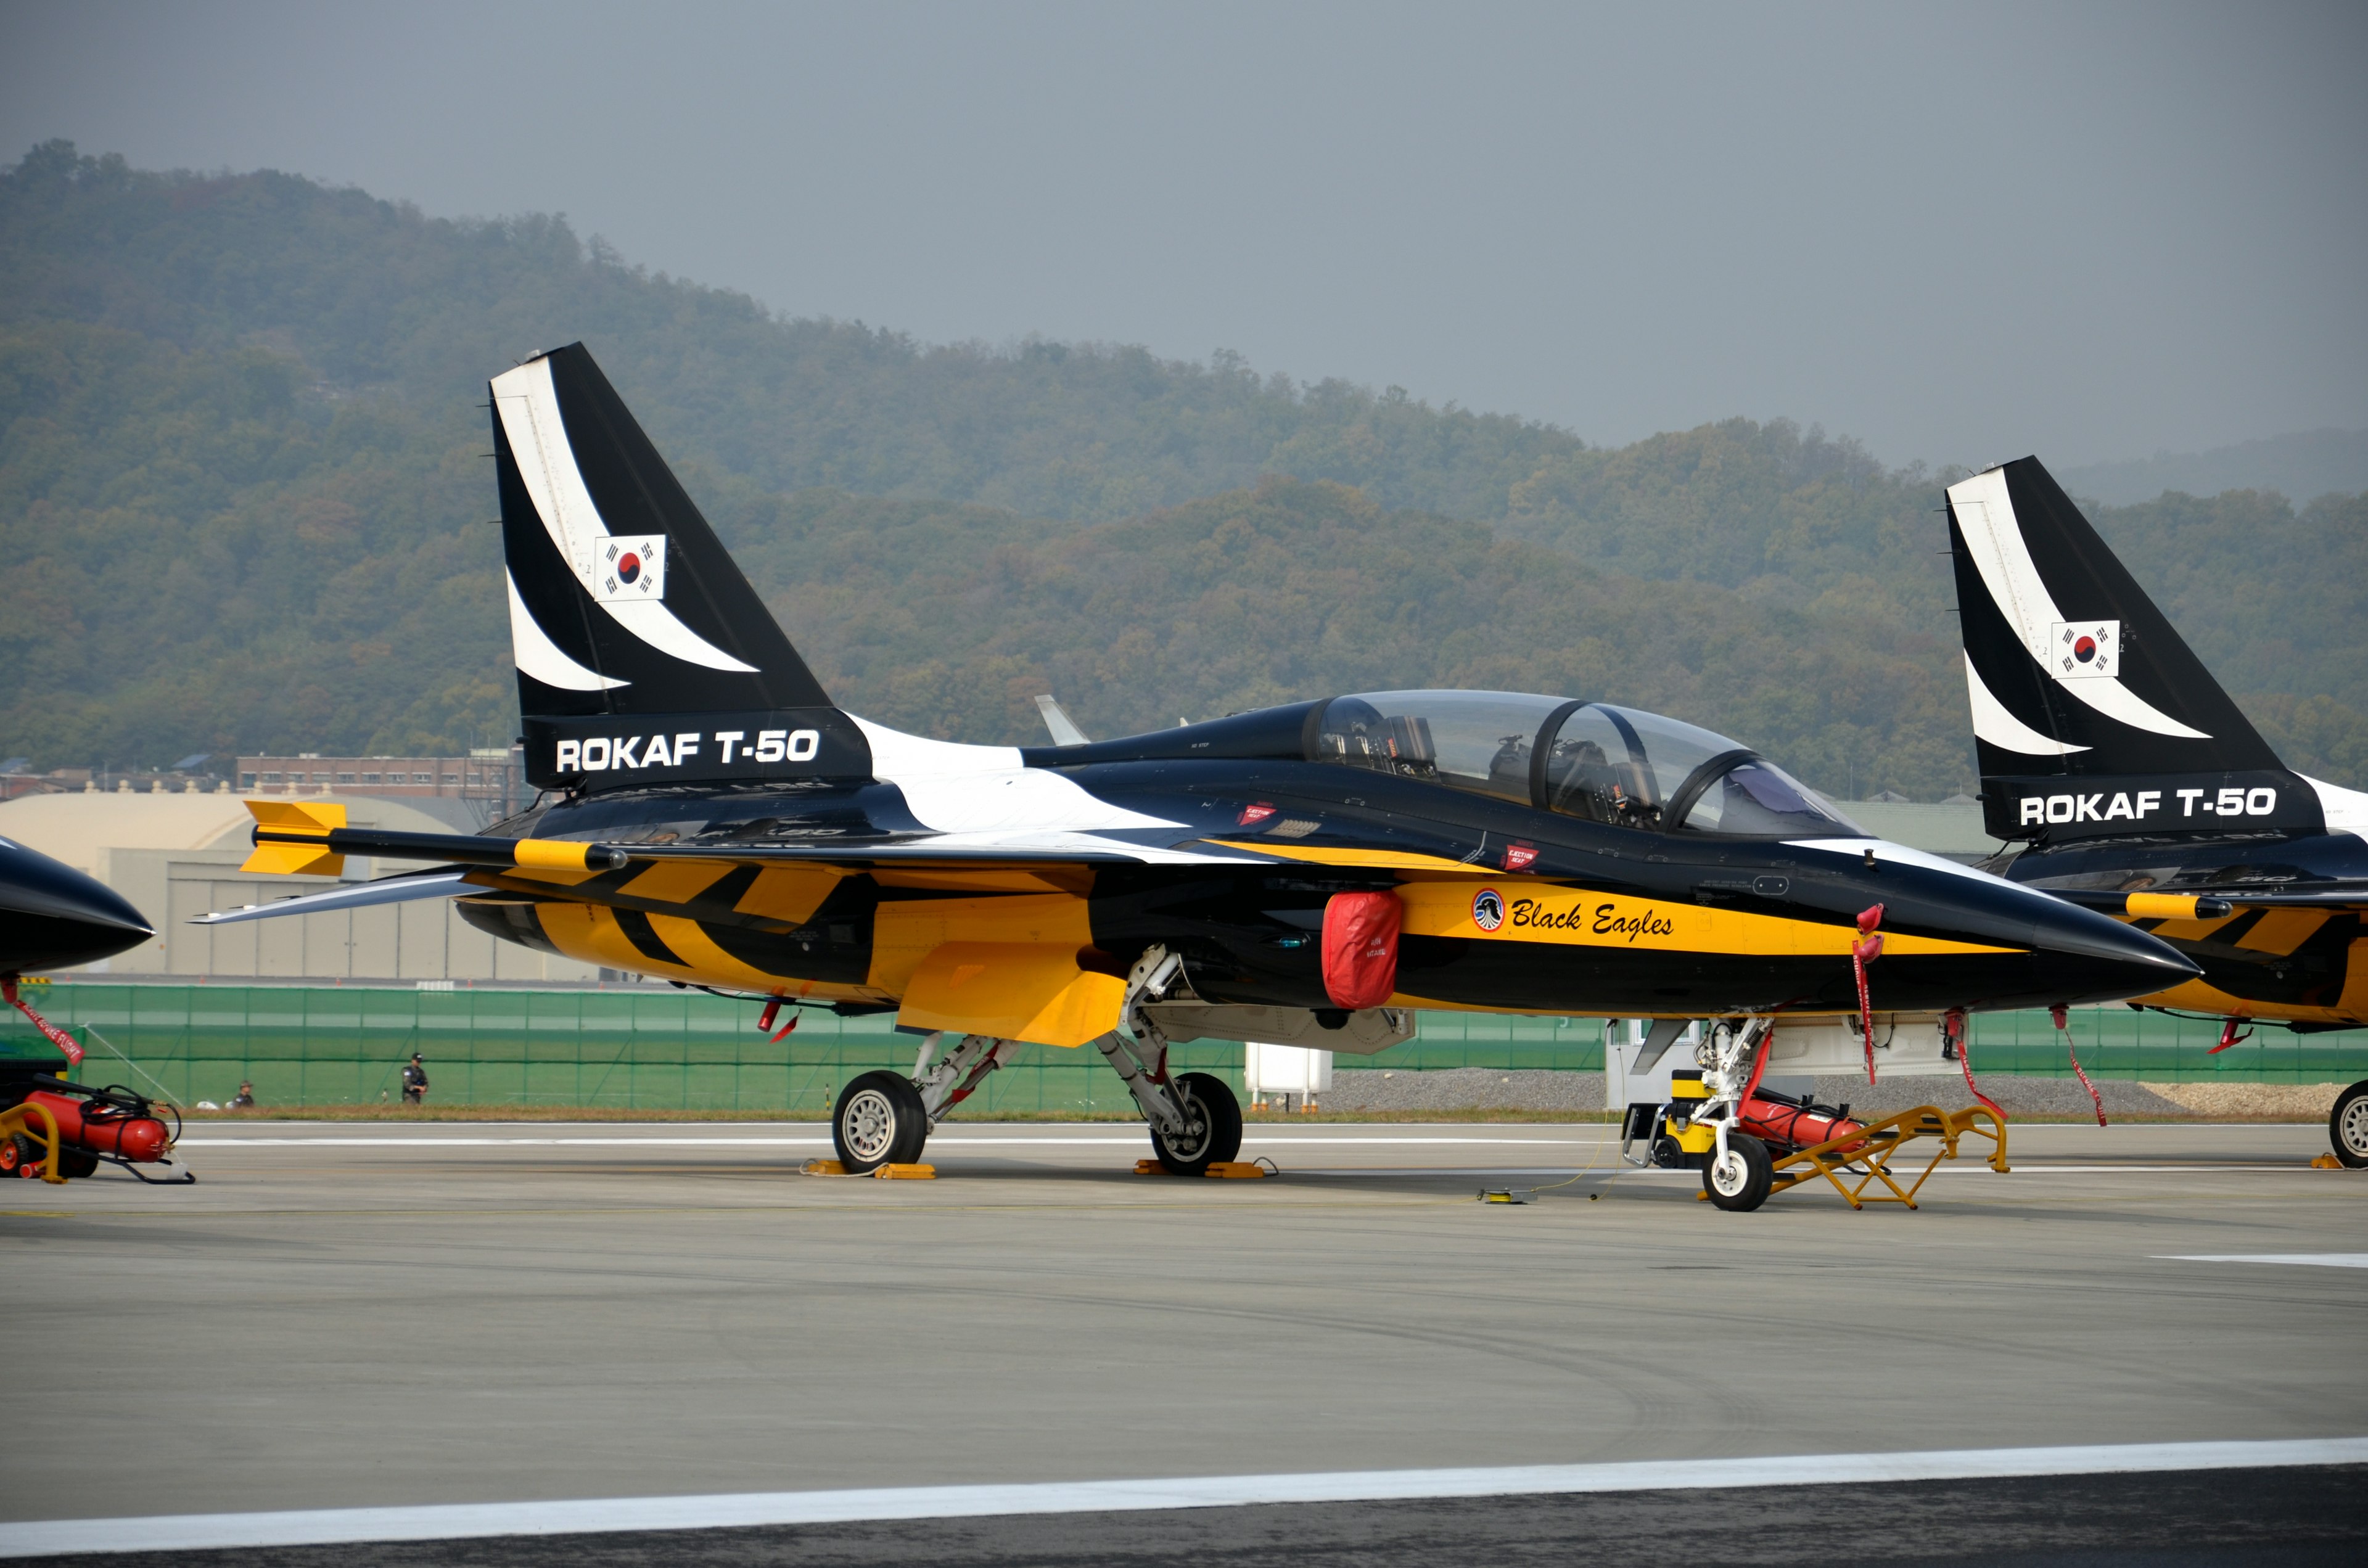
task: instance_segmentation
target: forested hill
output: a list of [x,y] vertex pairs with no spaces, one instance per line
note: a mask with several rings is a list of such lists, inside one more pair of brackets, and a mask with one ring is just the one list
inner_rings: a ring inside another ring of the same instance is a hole
[[[859,324],[775,317],[748,299],[632,269],[555,219],[461,223],[289,176],[152,175],[51,143],[0,176],[0,534],[13,568],[0,582],[0,755],[126,766],[210,749],[412,751],[499,741],[515,732],[483,404],[484,378],[527,352],[586,340],[842,701],[880,720],[973,741],[1032,736],[1034,691],[1054,689],[1099,733],[1353,687],[1458,683],[1578,692],[1668,709],[1761,745],[1830,790],[1941,796],[1971,781],[1936,474],[1884,469],[1852,443],[1741,419],[1607,450],[1550,427],[1346,386],[1261,377],[1230,357],[1185,365],[1127,347],[928,346]],[[2238,493],[2096,512],[2100,526],[2297,766],[2367,785],[2368,503]]]
[[1579,448],[1573,437],[1535,423],[1432,407],[1333,381],[1302,386],[1220,355],[1204,366],[1161,360],[1140,348],[1030,343],[1004,350],[972,345],[932,347],[859,324],[777,318],[749,298],[630,268],[553,217],[482,223],[427,219],[412,208],[274,173],[217,177],[142,173],[50,142],[0,182],[0,321],[70,320],[120,328],[197,352],[259,346],[299,361],[309,388],[327,396],[389,395],[436,414],[464,413],[492,371],[564,341],[586,340],[616,382],[636,388],[636,410],[664,449],[703,458],[770,491],[817,487],[984,504],[1055,518],[1110,519],[1245,485],[1269,472],[1350,483],[1391,505],[1477,518],[1501,515],[1508,491],[1550,453]]

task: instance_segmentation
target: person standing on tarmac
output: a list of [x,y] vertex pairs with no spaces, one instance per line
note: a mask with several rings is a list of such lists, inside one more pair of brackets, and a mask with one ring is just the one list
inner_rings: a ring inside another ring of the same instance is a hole
[[410,1061],[402,1070],[401,1080],[402,1096],[404,1104],[416,1106],[422,1104],[429,1084],[421,1053],[416,1051]]

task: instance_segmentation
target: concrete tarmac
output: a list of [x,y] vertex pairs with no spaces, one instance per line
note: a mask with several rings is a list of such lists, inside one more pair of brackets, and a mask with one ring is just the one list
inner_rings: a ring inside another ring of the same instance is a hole
[[[2325,1133],[2305,1126],[2016,1126],[2009,1176],[1965,1159],[1932,1176],[1919,1210],[1850,1208],[1809,1187],[1738,1216],[1697,1202],[1698,1177],[1623,1172],[1610,1127],[1554,1125],[1255,1126],[1243,1151],[1281,1167],[1262,1182],[1133,1176],[1148,1145],[1139,1125],[949,1124],[930,1144],[933,1183],[803,1177],[798,1165],[830,1150],[819,1125],[246,1124],[195,1128],[181,1147],[199,1186],[145,1188],[116,1173],[61,1188],[16,1183],[1,1214],[19,1436],[0,1465],[0,1517],[12,1520],[611,1496],[2368,1434],[2368,1267],[2194,1258],[2368,1260],[2368,1176],[2307,1168]],[[1525,1206],[1474,1202],[1482,1186],[1543,1189]]]

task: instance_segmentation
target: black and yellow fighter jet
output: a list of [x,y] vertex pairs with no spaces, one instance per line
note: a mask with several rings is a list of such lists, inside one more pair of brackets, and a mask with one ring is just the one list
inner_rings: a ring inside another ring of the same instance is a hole
[[1218,1078],[1167,1073],[1168,1040],[1246,1038],[1372,1052],[1411,1034],[1413,1009],[1730,1019],[1855,1015],[1854,946],[1873,922],[1888,945],[1872,986],[1887,1016],[2119,998],[2184,980],[2192,967],[2143,932],[2007,881],[1867,836],[1756,752],[1689,724],[1603,702],[1490,691],[1384,691],[1295,703],[1124,739],[1036,748],[958,744],[893,732],[835,707],[581,346],[539,357],[492,381],[494,431],[528,777],[544,791],[531,808],[474,837],[354,832],[301,799],[258,800],[254,869],[333,873],[347,851],[445,861],[444,869],[265,905],[233,919],[408,896],[459,895],[466,919],[506,938],[586,961],[775,1002],[896,1014],[900,1027],[935,1038],[913,1075],[869,1074],[846,1085],[833,1128],[849,1170],[915,1159],[936,1119],[1021,1044],[1098,1047],[1126,1081],[1169,1168],[1196,1172],[1237,1152],[1240,1111]]
[[[2008,878],[2123,918],[2170,942],[2203,972],[2145,996],[2145,1004],[2224,1018],[2224,1049],[2244,1020],[2282,1021],[2297,1032],[2368,1027],[2368,796],[2289,771],[2040,463],[2027,457],[1964,480],[1947,491],[1967,676],[1988,832],[2026,846],[2004,870]],[[2368,1081],[2340,1096],[2329,1126],[2338,1158],[2368,1166]]]

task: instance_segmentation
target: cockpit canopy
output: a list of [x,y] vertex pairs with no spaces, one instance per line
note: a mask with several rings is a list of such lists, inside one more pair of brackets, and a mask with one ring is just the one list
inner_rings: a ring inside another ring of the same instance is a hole
[[1315,726],[1315,760],[1399,774],[1615,826],[1736,836],[1861,834],[1861,830],[1767,759],[1725,737],[1656,714],[1599,702],[1495,691],[1419,690],[1343,695],[1326,703]]

